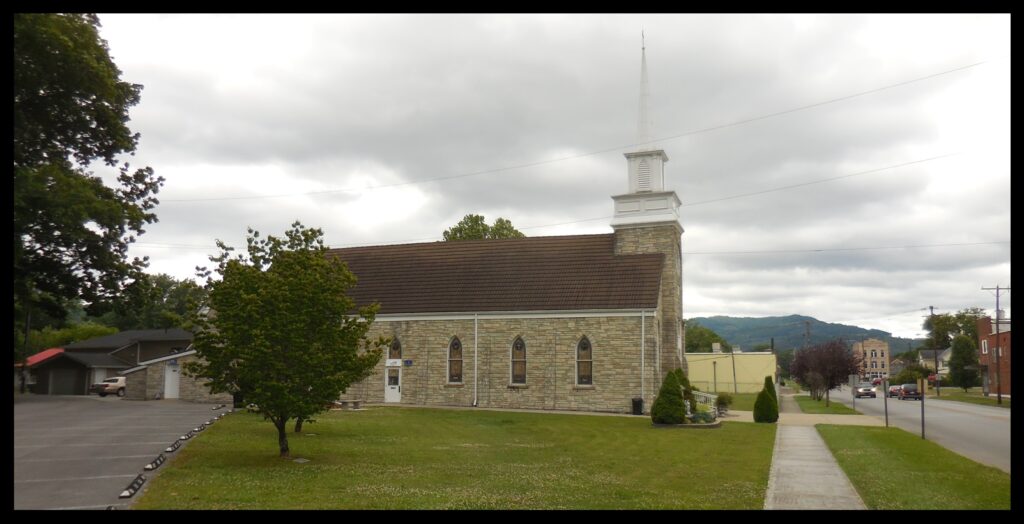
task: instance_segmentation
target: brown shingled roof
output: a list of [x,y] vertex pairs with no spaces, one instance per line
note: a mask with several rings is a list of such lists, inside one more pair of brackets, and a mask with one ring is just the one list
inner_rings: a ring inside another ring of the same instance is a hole
[[327,253],[340,257],[357,277],[359,282],[349,293],[359,306],[378,301],[381,305],[380,314],[462,312],[656,308],[663,260],[663,254],[614,255],[614,234],[593,235],[560,236],[497,240],[441,242],[332,249]]

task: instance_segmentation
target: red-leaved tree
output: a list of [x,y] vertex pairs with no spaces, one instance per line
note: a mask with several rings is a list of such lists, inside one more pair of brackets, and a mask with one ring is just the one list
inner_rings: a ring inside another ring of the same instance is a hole
[[846,383],[850,374],[859,374],[861,358],[848,348],[845,342],[841,339],[836,339],[819,344],[806,349],[797,350],[790,367],[791,376],[795,377],[800,383],[808,387],[812,397],[816,400],[820,400],[824,396],[827,407],[829,403],[828,392],[832,389]]

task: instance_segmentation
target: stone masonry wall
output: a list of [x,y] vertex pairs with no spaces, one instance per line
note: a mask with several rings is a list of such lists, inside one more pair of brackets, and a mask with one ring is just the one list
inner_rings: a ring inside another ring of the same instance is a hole
[[[477,406],[533,409],[631,412],[631,398],[641,395],[640,317],[597,317],[593,318],[553,318],[479,319],[477,347]],[[474,320],[435,320],[389,321],[377,318],[368,336],[397,336],[402,344],[402,360],[412,360],[412,366],[401,366],[401,405],[445,405],[472,406],[474,390]],[[644,410],[649,410],[661,381],[656,371],[657,341],[656,319],[650,314],[646,319],[646,345],[644,387]],[[342,397],[384,403],[386,351],[372,376],[350,388]],[[593,385],[576,385],[576,347],[582,336],[587,336],[593,349]],[[511,346],[517,336],[521,336],[526,344],[527,374],[525,385],[511,385]],[[448,348],[453,336],[458,336],[463,346],[463,384],[448,384]]]
[[126,384],[125,399],[130,400],[146,400],[145,394],[147,386],[147,380],[148,376],[146,368],[126,375]]
[[682,227],[678,223],[662,224],[618,226],[615,231],[615,254],[664,253],[665,259],[661,279],[661,294],[659,302],[659,317],[661,328],[661,363],[663,373],[681,366],[685,370],[685,359],[680,359],[679,344],[682,315],[682,272],[681,241]]
[[[233,395],[225,393],[212,394],[208,388],[206,380],[187,376],[182,370],[182,375],[179,380],[179,399],[186,401],[200,403],[214,403],[233,404]],[[179,359],[179,364],[183,370],[186,363],[194,361],[198,358],[194,355],[190,355]]]
[[[126,399],[133,400],[152,400],[164,398],[164,387],[166,368],[169,360],[152,364],[142,370],[126,375]],[[204,381],[187,376],[182,371],[179,381],[179,400],[202,403],[223,403],[230,404],[233,400],[232,395],[224,393],[214,395],[210,393]],[[185,363],[197,359],[194,355],[178,358],[179,366],[183,368]]]

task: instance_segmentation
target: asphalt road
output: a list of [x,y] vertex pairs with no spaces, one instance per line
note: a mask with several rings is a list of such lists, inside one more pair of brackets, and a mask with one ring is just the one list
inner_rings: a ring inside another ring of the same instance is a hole
[[[14,406],[14,509],[104,509],[110,506],[120,509],[127,507],[134,498],[119,499],[119,495],[140,474],[152,479],[152,473],[143,469],[182,435],[224,410],[212,410],[213,405],[170,400],[152,401],[131,401],[116,397],[78,396],[15,395]],[[170,460],[174,453],[164,453]]]
[[[928,396],[924,402],[924,432],[925,438],[977,462],[995,467],[1009,473],[1011,472],[1011,436],[1010,409],[959,402],[938,400]],[[921,402],[914,400],[901,400],[891,397],[888,401],[889,424],[921,436]],[[854,402],[849,387],[841,391],[833,390],[830,394],[830,399],[852,407],[864,414],[885,418],[885,404],[881,394],[876,398],[861,397]]]

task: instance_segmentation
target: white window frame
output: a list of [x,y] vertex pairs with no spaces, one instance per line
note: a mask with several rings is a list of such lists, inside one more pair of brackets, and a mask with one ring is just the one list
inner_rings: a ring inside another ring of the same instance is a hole
[[988,348],[988,342],[985,338],[982,341],[982,354],[983,354],[987,355],[989,351]]

